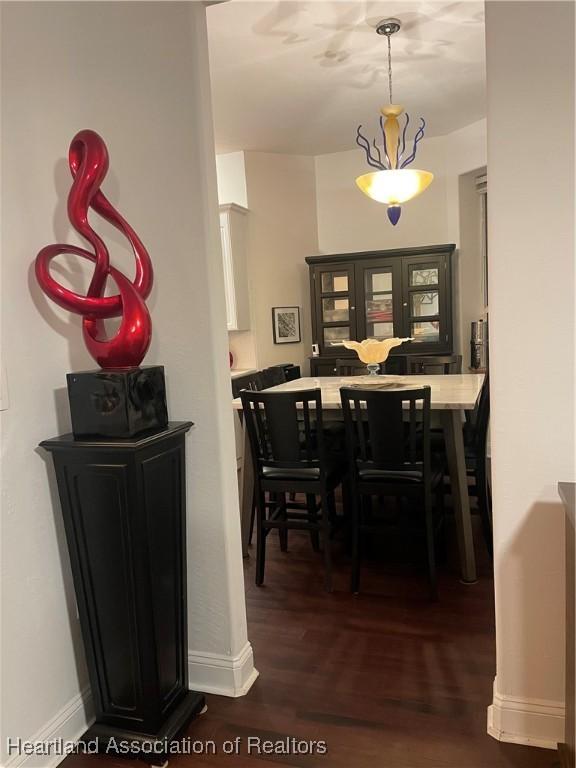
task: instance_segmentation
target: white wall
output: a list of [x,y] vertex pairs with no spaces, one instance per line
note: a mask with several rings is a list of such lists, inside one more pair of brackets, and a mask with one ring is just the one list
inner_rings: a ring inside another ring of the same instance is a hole
[[489,199],[489,264],[494,530],[497,649],[497,674],[489,717],[490,734],[499,739],[552,746],[563,737],[564,671],[564,514],[555,489],[559,480],[574,480],[574,7],[572,3],[537,2],[488,2],[486,7]]
[[458,201],[459,215],[459,247],[457,263],[458,306],[459,310],[455,330],[458,348],[462,350],[464,370],[470,365],[470,342],[471,322],[486,317],[483,275],[482,229],[483,225],[482,200],[477,188],[476,178],[487,171],[484,167],[459,176],[459,197]]
[[449,236],[451,242],[459,242],[459,177],[463,174],[482,168],[487,165],[487,119],[483,119],[444,136],[447,147],[445,156],[446,164],[447,204]]
[[479,319],[480,315],[476,316],[478,309],[483,302],[483,288],[481,281],[477,281],[479,253],[479,233],[474,240],[472,230],[478,215],[478,201],[470,193],[470,180],[463,177],[474,175],[469,172],[486,171],[487,157],[487,121],[483,119],[450,134],[444,137],[447,145],[446,163],[447,221],[448,226],[447,241],[456,243],[458,250],[453,261],[453,283],[455,290],[454,313],[453,317],[455,350],[463,355],[463,365],[465,370],[470,361],[470,323],[472,319]]
[[[95,367],[83,346],[79,320],[44,298],[33,277],[33,259],[40,248],[50,242],[78,242],[67,221],[64,202],[71,183],[66,158],[69,141],[80,128],[92,127],[107,140],[112,162],[104,191],[138,232],[152,253],[156,282],[149,302],[155,335],[146,362],[166,365],[169,411],[172,419],[192,419],[196,424],[187,439],[190,673],[192,686],[238,693],[253,678],[252,653],[247,642],[227,353],[223,283],[218,230],[216,184],[203,4],[191,3],[36,3],[2,4],[2,353],[10,396],[9,409],[2,412],[2,684],[4,736],[77,738],[86,720],[80,692],[88,683],[51,464],[37,446],[40,440],[70,429],[65,392],[65,372]],[[111,246],[113,261],[130,274],[134,263],[122,238],[92,215],[91,220]],[[87,270],[75,259],[63,259],[55,274],[78,288],[87,284]]]
[[[308,273],[305,257],[317,253],[317,234],[314,160],[310,157],[253,152],[245,152],[248,205],[248,259],[250,279],[252,326],[259,368],[284,362],[292,362],[301,366],[306,374],[307,358],[311,353],[310,299]],[[274,344],[272,329],[272,306],[300,306],[302,342],[284,345]]]
[[[292,362],[302,367],[303,373],[307,372],[311,346],[310,300],[308,272],[304,257],[318,253],[314,159],[310,157],[254,152],[237,152],[217,156],[219,198],[221,203],[234,202],[248,207],[247,222],[247,241],[251,315],[251,328],[249,332],[231,332],[228,337],[235,359],[235,367],[243,368],[252,367],[262,368],[279,363]],[[273,344],[272,311],[273,306],[300,306],[302,342],[283,345]]]

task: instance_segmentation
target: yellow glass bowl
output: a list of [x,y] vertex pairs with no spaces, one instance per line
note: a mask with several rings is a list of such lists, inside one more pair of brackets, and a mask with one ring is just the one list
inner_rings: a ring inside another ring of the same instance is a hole
[[391,205],[399,205],[415,197],[425,191],[433,180],[434,176],[431,172],[414,169],[394,169],[372,172],[359,176],[356,180],[356,184],[365,195],[379,202]]

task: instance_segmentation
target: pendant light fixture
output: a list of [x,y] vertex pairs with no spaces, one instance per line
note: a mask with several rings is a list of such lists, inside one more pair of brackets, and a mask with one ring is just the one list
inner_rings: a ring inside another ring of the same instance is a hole
[[388,65],[389,105],[381,108],[380,125],[383,143],[382,151],[377,145],[375,138],[372,143],[361,133],[362,125],[358,125],[356,143],[365,151],[368,164],[379,170],[359,176],[356,180],[358,187],[369,197],[388,206],[387,214],[391,224],[396,225],[401,215],[401,204],[415,197],[427,189],[433,179],[432,173],[407,167],[415,160],[418,142],[424,137],[425,120],[420,117],[420,125],[414,137],[412,150],[406,153],[406,135],[410,116],[405,112],[405,121],[401,136],[398,118],[404,111],[404,107],[393,103],[392,88],[391,36],[400,30],[401,23],[398,19],[392,18],[380,22],[376,29],[378,34],[386,36],[388,45]]

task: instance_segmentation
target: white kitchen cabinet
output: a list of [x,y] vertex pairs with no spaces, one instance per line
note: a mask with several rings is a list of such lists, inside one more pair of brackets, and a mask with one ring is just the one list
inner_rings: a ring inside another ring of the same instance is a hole
[[247,268],[246,237],[248,209],[236,204],[222,204],[220,208],[220,225],[226,299],[227,327],[229,331],[241,331],[250,329],[250,307]]

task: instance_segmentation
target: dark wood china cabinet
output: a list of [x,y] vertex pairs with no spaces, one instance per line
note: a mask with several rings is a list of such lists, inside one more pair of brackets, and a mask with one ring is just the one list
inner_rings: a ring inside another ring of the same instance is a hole
[[450,244],[411,248],[307,257],[310,273],[313,343],[318,345],[319,356],[310,358],[312,376],[335,375],[335,359],[350,356],[355,358],[355,353],[341,345],[344,340],[383,339],[394,337],[411,337],[415,339],[393,350],[386,367],[389,372],[404,373],[408,355],[449,354],[453,351],[451,257],[455,246]]

